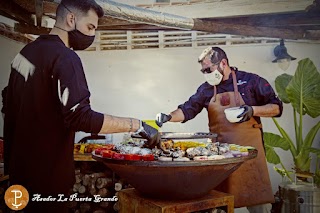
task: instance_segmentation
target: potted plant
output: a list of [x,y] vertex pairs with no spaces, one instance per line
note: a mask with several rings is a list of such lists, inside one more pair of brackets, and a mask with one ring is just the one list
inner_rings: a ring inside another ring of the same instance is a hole
[[[298,211],[304,201],[300,196],[300,192],[305,189],[297,188],[291,176],[293,172],[304,178],[305,181],[310,177],[314,178],[316,184],[320,184],[320,172],[318,161],[314,172],[310,174],[311,168],[311,157],[314,152],[317,157],[317,162],[320,158],[320,149],[314,148],[313,145],[314,140],[320,127],[320,122],[318,118],[320,114],[320,74],[311,60],[307,58],[298,62],[298,66],[294,75],[284,74],[277,77],[275,81],[275,87],[279,97],[285,104],[291,104],[292,108],[293,118],[292,128],[294,128],[295,135],[290,135],[280,125],[276,118],[272,118],[280,134],[276,134],[268,132],[264,132],[264,144],[266,152],[266,158],[268,162],[276,165],[280,164],[281,168],[273,167],[282,177],[287,177],[289,183],[281,184],[277,193],[280,199],[280,203],[286,203],[281,207],[290,212]],[[280,157],[277,153],[275,148],[290,151],[293,159],[294,168],[290,169],[285,168]],[[318,120],[314,126],[308,130],[306,135],[302,135],[304,127],[303,122],[303,116],[309,116]],[[312,186],[305,195],[312,197],[316,192],[316,196],[320,196],[320,190],[315,190]],[[282,202],[286,200],[288,202]],[[294,199],[290,201],[293,197]],[[297,202],[297,200],[302,202]]]
[[[280,148],[284,150],[289,150],[291,153],[293,158],[294,168],[293,168],[296,173],[310,173],[311,154],[312,152],[317,153],[320,157],[320,150],[312,147],[316,135],[320,127],[320,121],[317,122],[315,126],[310,129],[306,136],[303,135],[303,116],[308,115],[313,118],[318,118],[320,114],[320,74],[312,61],[308,58],[298,61],[298,66],[294,76],[287,74],[283,74],[277,77],[275,81],[275,87],[279,97],[285,104],[291,104],[293,111],[293,118],[294,120],[292,128],[296,131],[293,137],[288,135],[286,131],[281,127],[276,118],[272,118],[276,126],[280,133],[280,135],[267,132],[264,133],[264,139],[267,161],[275,165],[280,164],[281,168],[274,168],[280,175],[285,176],[292,180],[289,175],[291,171],[284,167],[279,156],[276,152],[275,148]],[[319,174],[319,171],[314,172]]]

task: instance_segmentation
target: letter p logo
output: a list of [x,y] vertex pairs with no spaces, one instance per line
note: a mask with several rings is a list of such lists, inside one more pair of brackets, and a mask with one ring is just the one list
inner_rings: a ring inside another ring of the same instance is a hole
[[25,208],[28,203],[29,199],[29,194],[28,192],[23,186],[19,185],[12,185],[6,190],[5,195],[5,202],[8,207],[12,210],[21,210]]

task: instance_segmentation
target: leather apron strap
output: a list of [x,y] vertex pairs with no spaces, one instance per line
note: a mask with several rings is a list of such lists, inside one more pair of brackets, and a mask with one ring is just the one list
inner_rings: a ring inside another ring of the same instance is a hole
[[[225,118],[224,109],[244,104],[244,102],[238,91],[236,84],[236,79],[234,75],[233,79],[234,91],[216,94],[215,101],[211,100],[208,107],[209,125],[210,132],[217,133],[219,142],[233,143],[245,146],[254,146],[258,151],[258,156],[254,159],[248,161],[244,163],[223,182],[215,189],[228,193],[235,195],[235,207],[239,207],[250,206],[274,202],[274,198],[272,190],[266,161],[261,132],[259,128],[262,124],[258,124],[253,117],[249,121],[241,123],[231,123]],[[231,101],[224,101],[226,99]]]
[[215,102],[216,101],[217,89],[215,84],[214,86],[214,94],[212,98],[212,101]]
[[234,94],[236,106],[240,106],[240,99],[239,95],[240,95],[238,91],[237,82],[236,75],[234,70],[232,70],[231,73],[232,73],[233,83],[234,90],[235,94]]
[[[231,70],[233,80],[233,84],[235,95],[235,100],[236,106],[240,106],[240,99],[238,90],[236,77],[235,72],[233,69],[232,72]],[[214,85],[214,94],[212,100],[214,102],[216,101],[217,89],[216,85]]]

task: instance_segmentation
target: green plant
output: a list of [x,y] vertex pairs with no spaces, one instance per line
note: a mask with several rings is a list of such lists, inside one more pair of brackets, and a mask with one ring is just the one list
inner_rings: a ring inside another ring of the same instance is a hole
[[[286,176],[291,180],[289,173],[292,171],[286,169],[281,161],[279,156],[276,152],[275,148],[279,148],[285,150],[289,150],[291,153],[293,158],[294,166],[293,170],[298,173],[310,173],[311,153],[315,153],[320,155],[320,150],[312,147],[315,137],[320,127],[320,121],[317,122],[315,126],[311,128],[304,138],[303,135],[303,116],[308,115],[313,118],[319,117],[320,113],[320,75],[312,61],[308,58],[298,61],[298,66],[294,75],[283,74],[277,77],[275,81],[276,90],[280,99],[286,104],[291,104],[293,111],[293,127],[295,131],[295,143],[285,130],[283,129],[275,118],[272,118],[276,126],[280,133],[280,135],[267,132],[264,133],[264,139],[267,161],[275,165],[280,164],[282,168],[274,168],[281,176]],[[316,173],[320,177],[317,165]]]

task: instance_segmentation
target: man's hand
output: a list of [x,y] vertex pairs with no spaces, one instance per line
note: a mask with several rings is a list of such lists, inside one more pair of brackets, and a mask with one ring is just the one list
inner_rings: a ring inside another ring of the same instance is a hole
[[244,108],[244,110],[239,116],[238,114],[237,118],[243,117],[242,118],[239,122],[236,123],[240,123],[250,120],[250,119],[253,115],[253,108],[250,106],[246,105],[242,105],[241,107],[240,105],[240,108]]
[[163,123],[167,122],[168,120],[169,122],[172,117],[169,113],[169,115],[167,115],[163,113],[158,113],[156,116],[156,124],[160,127],[162,127]]
[[139,130],[135,133],[138,134],[143,138],[148,140],[147,141],[145,144],[145,147],[147,147],[151,149],[158,145],[160,141],[160,136],[157,129],[156,129],[149,125],[144,122],[141,122]]

